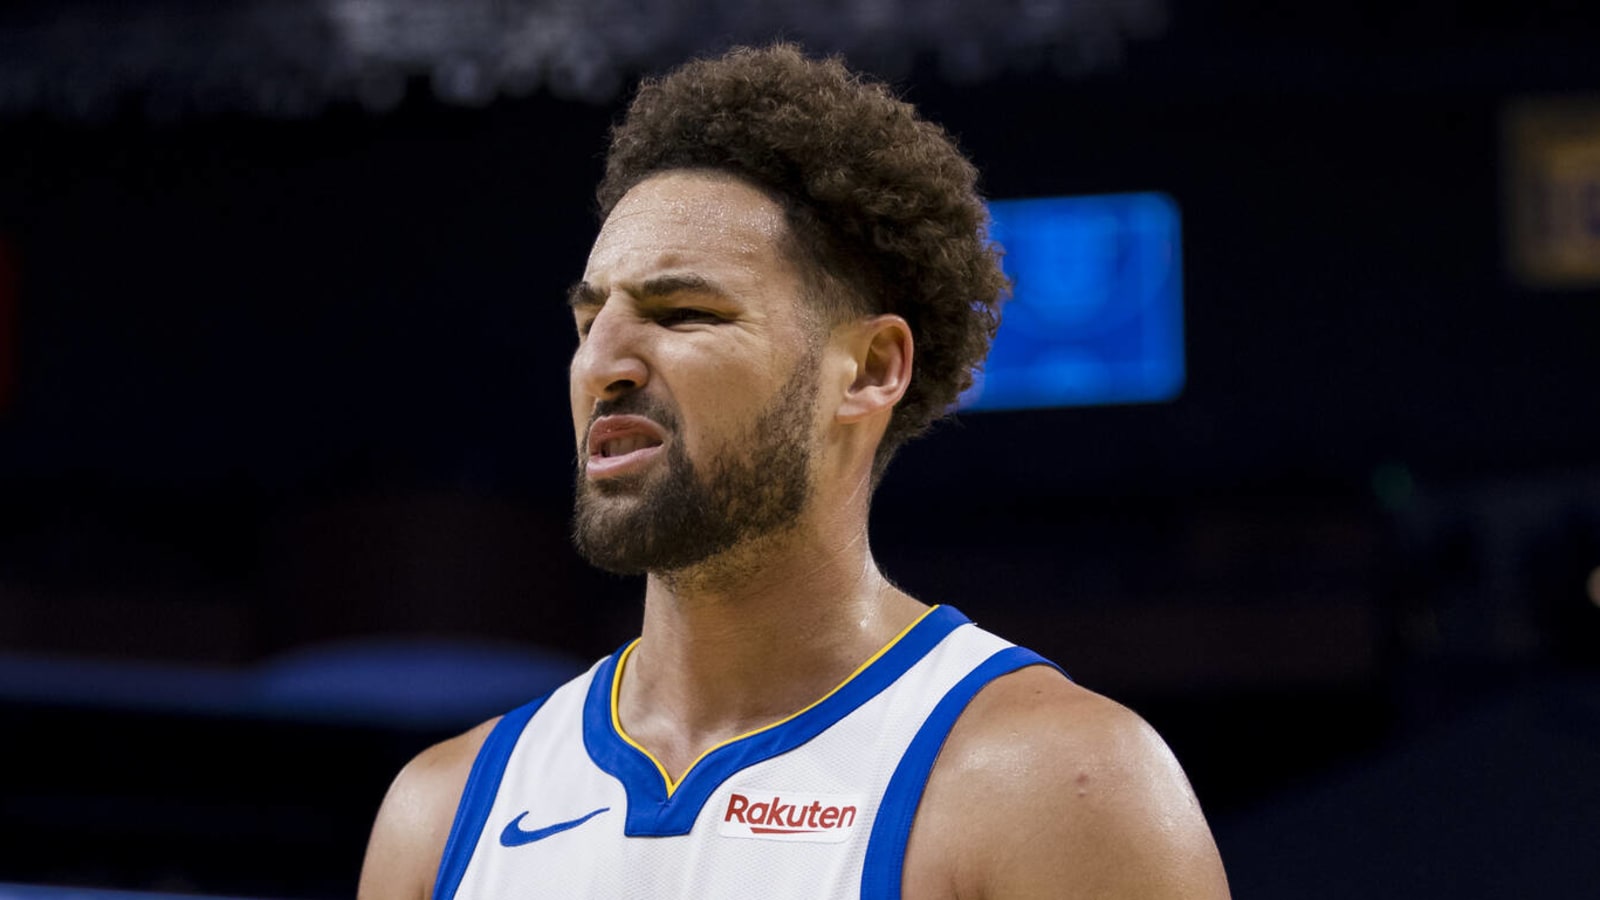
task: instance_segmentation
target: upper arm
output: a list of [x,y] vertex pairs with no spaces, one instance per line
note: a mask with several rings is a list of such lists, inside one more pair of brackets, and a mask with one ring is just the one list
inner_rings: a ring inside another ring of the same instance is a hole
[[491,720],[460,736],[429,747],[404,766],[390,786],[376,816],[361,871],[358,897],[364,900],[426,900],[430,897],[452,823],[476,754],[496,720]]
[[912,835],[913,849],[944,861],[938,893],[1005,900],[1032,898],[1140,898],[1146,900],[1227,898],[1228,890],[1219,855],[1196,798],[1177,760],[1154,730],[1130,710],[1070,683],[1053,670],[1033,667],[1004,677],[980,692],[951,733],[930,778]]

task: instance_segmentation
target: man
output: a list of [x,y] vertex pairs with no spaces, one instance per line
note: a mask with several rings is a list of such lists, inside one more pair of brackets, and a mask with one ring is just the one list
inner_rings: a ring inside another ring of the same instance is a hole
[[575,540],[584,556],[609,571],[647,574],[641,638],[551,695],[422,753],[399,774],[378,815],[362,873],[362,897],[905,898],[1226,898],[1226,881],[1210,833],[1182,771],[1158,736],[1131,712],[1074,684],[1041,658],[982,631],[950,607],[927,607],[881,575],[867,542],[869,498],[894,449],[951,407],[985,353],[1005,287],[971,168],[945,134],[879,85],[783,45],[693,63],[643,87],[614,134],[599,195],[603,224],[571,302],[579,336],[569,381],[578,458]]

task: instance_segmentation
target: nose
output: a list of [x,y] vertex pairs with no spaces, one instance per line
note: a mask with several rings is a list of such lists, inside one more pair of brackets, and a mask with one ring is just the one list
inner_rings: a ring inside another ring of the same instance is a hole
[[608,302],[601,307],[573,356],[570,374],[574,391],[583,393],[595,400],[614,400],[627,393],[644,387],[650,375],[640,344],[641,331],[637,317],[631,316],[617,304]]

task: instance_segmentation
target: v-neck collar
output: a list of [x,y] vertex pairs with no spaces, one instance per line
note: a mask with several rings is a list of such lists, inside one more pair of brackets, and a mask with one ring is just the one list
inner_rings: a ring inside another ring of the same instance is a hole
[[602,661],[590,684],[583,711],[583,740],[593,762],[623,783],[628,801],[624,834],[631,836],[668,836],[688,833],[701,807],[718,786],[741,769],[794,750],[836,723],[893,683],[956,628],[970,620],[950,606],[934,606],[819,701],[784,719],[717,745],[698,758],[675,784],[657,760],[624,733],[614,711],[620,672],[637,639]]

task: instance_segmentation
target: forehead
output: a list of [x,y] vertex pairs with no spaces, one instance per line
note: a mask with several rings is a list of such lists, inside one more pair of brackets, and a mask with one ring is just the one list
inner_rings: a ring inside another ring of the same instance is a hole
[[782,208],[761,190],[734,176],[702,170],[678,170],[654,175],[630,189],[619,201],[603,225],[591,251],[585,271],[586,282],[629,280],[672,268],[724,267],[738,270],[787,265],[788,260],[781,250],[790,231]]

